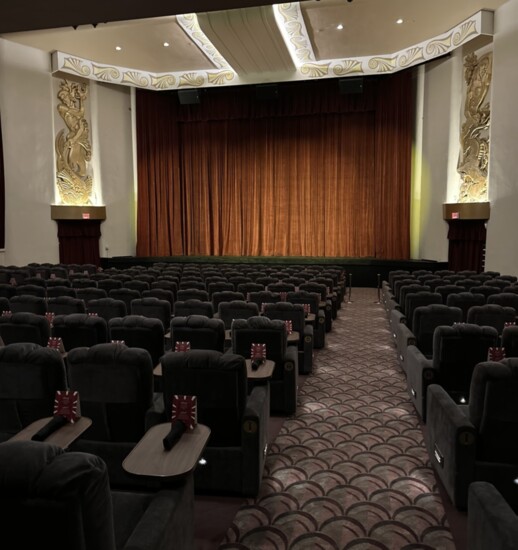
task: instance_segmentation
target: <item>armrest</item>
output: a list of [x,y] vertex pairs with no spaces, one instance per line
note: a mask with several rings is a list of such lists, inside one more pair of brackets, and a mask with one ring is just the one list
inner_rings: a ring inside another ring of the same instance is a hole
[[406,324],[407,320],[406,315],[399,309],[392,309],[388,312],[389,318],[389,323],[392,334],[395,339],[396,337],[395,330],[398,325],[402,323]]
[[267,451],[269,434],[268,430],[270,413],[270,389],[269,384],[254,386],[247,399],[242,425],[242,442],[243,456],[242,463],[243,467],[242,471],[243,485],[246,494],[256,494],[259,488],[259,482],[262,476]]
[[442,387],[437,384],[431,384],[427,389],[427,428],[426,441],[429,455],[433,466],[453,504],[459,509],[465,509],[467,505],[468,486],[474,478],[475,469],[476,447],[477,433],[475,428],[460,408]]
[[303,365],[299,365],[300,373],[305,374],[309,374],[312,370],[313,360],[314,338],[314,327],[311,325],[305,325],[303,334],[300,336],[303,340],[299,349],[303,351]]
[[432,360],[427,358],[416,345],[408,345],[405,358],[406,363],[407,385],[410,396],[416,409],[423,421],[426,421],[426,405],[427,387],[436,381],[436,372],[433,366]]
[[514,550],[518,537],[518,517],[499,491],[489,482],[477,481],[470,484],[468,495],[468,526],[467,533],[469,550],[485,550],[489,548],[504,550]]
[[[155,495],[128,493],[114,493],[114,505],[118,519],[124,511],[127,516],[128,510],[146,508],[123,548],[145,550],[154,550],[167,547],[173,539],[178,548],[192,548],[194,544],[194,492],[192,476],[188,476],[184,482],[174,489],[159,490]],[[150,504],[145,508],[148,499]],[[127,519],[119,518],[122,522]],[[121,503],[117,506],[119,499]]]
[[408,369],[407,366],[407,350],[410,345],[416,345],[416,338],[414,334],[404,322],[402,322],[397,324],[393,326],[394,331],[394,335],[395,343],[397,351],[401,366],[406,373]]

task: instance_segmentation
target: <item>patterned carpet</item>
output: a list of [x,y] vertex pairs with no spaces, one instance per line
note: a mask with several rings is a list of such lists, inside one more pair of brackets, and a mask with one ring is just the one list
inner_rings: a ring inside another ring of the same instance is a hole
[[363,288],[352,291],[352,303],[344,303],[327,338],[326,348],[316,351],[314,370],[301,389],[297,414],[285,421],[267,456],[265,472],[259,496],[246,502],[238,512],[220,547],[226,550],[375,550],[455,550],[455,545],[425,446],[419,421],[408,398],[404,375],[398,364],[383,307],[377,303],[377,289]]

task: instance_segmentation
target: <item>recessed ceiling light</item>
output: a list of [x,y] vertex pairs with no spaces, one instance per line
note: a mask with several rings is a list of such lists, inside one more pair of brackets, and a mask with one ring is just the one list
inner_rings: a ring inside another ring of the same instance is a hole
[[116,51],[121,51],[122,49],[122,47],[121,46],[117,46],[115,47]]
[[342,25],[341,23],[337,25],[336,29],[338,30],[342,30],[344,28],[343,23]]
[[163,45],[164,47],[168,47],[171,45],[167,42],[164,42]]
[[401,24],[405,21],[401,18],[400,18],[396,20],[397,25],[398,24]]

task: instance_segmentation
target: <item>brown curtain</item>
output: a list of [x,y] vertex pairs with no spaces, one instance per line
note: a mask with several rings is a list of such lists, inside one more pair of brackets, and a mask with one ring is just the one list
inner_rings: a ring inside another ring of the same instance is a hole
[[58,220],[59,257],[61,263],[70,264],[91,264],[100,265],[99,241],[101,234],[100,225],[102,220]]
[[485,220],[448,220],[449,227],[448,236],[449,241],[448,264],[448,268],[454,271],[469,270],[480,272],[484,271],[485,246],[486,242],[486,229]]
[[336,80],[279,85],[279,100],[257,101],[253,87],[206,90],[198,105],[180,105],[175,94],[137,90],[137,147],[138,171],[137,256],[191,255],[359,257],[409,258],[409,200],[412,117],[412,76],[409,71],[380,78],[366,79],[363,94],[341,95]]

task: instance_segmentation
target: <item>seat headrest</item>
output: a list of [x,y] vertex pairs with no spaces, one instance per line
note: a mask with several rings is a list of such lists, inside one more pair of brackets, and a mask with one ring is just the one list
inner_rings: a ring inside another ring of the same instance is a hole
[[285,331],[285,325],[284,321],[280,320],[269,319],[268,317],[262,316],[253,316],[247,319],[235,319],[232,324],[232,329],[244,329],[248,328],[255,329],[270,329],[281,330]]

